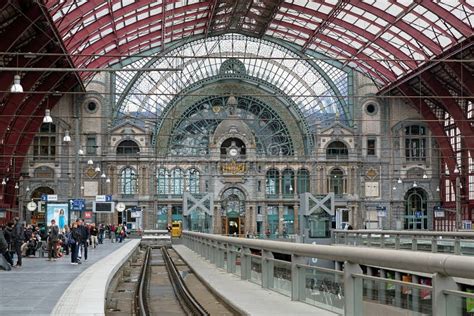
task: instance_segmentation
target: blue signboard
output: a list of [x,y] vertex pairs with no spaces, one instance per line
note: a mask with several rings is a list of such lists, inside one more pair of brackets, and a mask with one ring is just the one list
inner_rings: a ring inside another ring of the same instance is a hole
[[85,209],[85,200],[83,199],[71,199],[70,201],[69,199],[70,210],[75,211],[84,211]]
[[41,201],[47,201],[47,195],[45,194],[41,194]]
[[106,195],[106,202],[112,202],[112,195]]
[[422,211],[419,210],[415,212],[415,217],[417,218],[421,218],[422,216]]

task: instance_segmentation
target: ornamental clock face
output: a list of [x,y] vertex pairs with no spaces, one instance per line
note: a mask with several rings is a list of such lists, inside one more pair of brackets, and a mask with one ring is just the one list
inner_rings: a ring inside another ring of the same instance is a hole
[[236,157],[238,155],[238,151],[237,148],[230,148],[229,151],[229,155],[232,157]]

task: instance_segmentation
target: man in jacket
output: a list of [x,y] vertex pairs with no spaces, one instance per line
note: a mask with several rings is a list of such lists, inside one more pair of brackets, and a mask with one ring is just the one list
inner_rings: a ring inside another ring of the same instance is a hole
[[59,229],[54,219],[51,219],[51,224],[49,228],[48,245],[48,260],[51,261],[51,260],[55,261],[56,259],[56,253],[57,245],[59,237]]
[[81,257],[85,260],[83,261],[87,261],[88,253],[88,247],[89,231],[87,227],[84,224],[82,220],[78,219],[77,224],[78,222],[78,232],[79,230],[81,236],[81,240],[79,243],[78,247],[81,247],[82,244],[83,248],[81,252],[82,252],[82,256]]
[[22,260],[21,247],[23,243],[24,237],[24,229],[18,217],[14,217],[14,226],[12,234],[13,249],[15,253],[16,251],[17,257],[17,263],[15,267],[21,267],[22,263]]

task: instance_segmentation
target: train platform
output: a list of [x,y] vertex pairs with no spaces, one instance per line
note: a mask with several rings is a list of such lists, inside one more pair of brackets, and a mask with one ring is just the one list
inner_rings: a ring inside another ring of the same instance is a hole
[[[121,260],[134,249],[134,244],[138,245],[139,240],[126,239],[124,243],[111,243],[107,240],[95,249],[89,248],[88,260],[80,265],[70,265],[70,256],[65,256],[55,261],[47,261],[47,258],[23,258],[23,267],[9,271],[0,271],[0,316],[46,315],[52,314],[54,309],[69,303],[74,300],[76,305],[87,303],[84,299],[86,293],[98,295],[105,291],[94,287],[99,285],[107,279],[103,268],[112,264],[120,265]],[[78,280],[82,280],[80,290],[73,293],[69,288],[78,282]],[[62,313],[60,315],[77,314],[69,305],[68,313]],[[81,314],[92,314],[85,310]],[[101,297],[106,297],[104,292]],[[55,306],[60,302],[61,306]],[[119,251],[123,249],[127,251]]]
[[187,264],[194,270],[195,274],[226,302],[237,310],[242,314],[251,315],[266,315],[270,314],[275,316],[280,315],[320,315],[324,316],[329,315],[339,315],[301,302],[292,301],[287,297],[273,291],[265,289],[258,285],[241,279],[235,275],[226,272],[217,268],[213,265],[185,246],[176,244],[172,246],[180,255]]

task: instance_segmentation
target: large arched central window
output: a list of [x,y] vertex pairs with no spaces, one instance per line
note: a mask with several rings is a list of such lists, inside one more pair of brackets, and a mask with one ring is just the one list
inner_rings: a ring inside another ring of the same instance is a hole
[[[228,97],[217,97],[213,96],[204,99],[193,105],[182,114],[172,131],[168,146],[169,151],[172,155],[187,156],[201,156],[209,154],[209,135],[212,135],[219,124],[223,121],[229,118],[230,112],[226,108]],[[256,146],[257,154],[263,154],[271,156],[285,155],[292,155],[294,152],[292,139],[286,124],[272,107],[264,103],[260,100],[249,96],[239,96],[235,115],[245,119],[246,125],[253,131],[256,141]],[[222,144],[221,154],[226,155],[226,148],[230,146],[233,140],[240,149],[242,155],[246,155],[244,143],[239,138],[230,138]]]
[[121,173],[120,184],[120,188],[121,194],[127,194],[131,195],[137,193],[137,179],[135,170],[130,167],[128,167],[123,169]]

